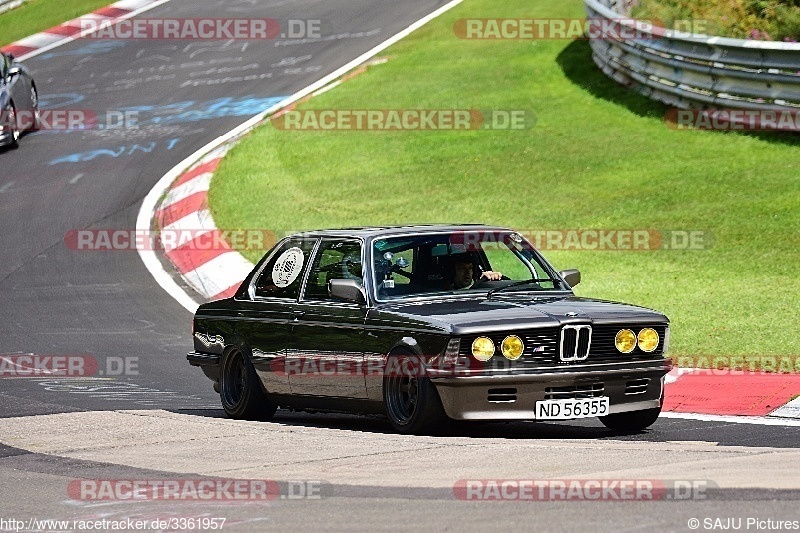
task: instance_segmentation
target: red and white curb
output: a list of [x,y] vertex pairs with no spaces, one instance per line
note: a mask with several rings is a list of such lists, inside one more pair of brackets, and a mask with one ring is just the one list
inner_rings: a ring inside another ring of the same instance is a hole
[[800,393],[800,375],[796,374],[757,372],[695,368],[689,369],[679,368],[668,374],[664,409],[671,412],[701,413],[724,416],[731,415],[736,416],[800,418],[800,399],[796,398]]
[[185,280],[193,289],[209,300],[225,298],[233,295],[254,265],[239,253],[228,246],[221,233],[216,226],[208,208],[207,196],[213,172],[231,146],[225,145],[203,157],[173,183],[155,214],[156,226],[163,232],[173,232],[177,234],[189,230],[195,238],[178,246],[164,244],[164,254]]
[[115,3],[48,29],[15,42],[2,48],[3,52],[14,54],[20,60],[30,58],[77,39],[95,31],[94,28],[85,29],[81,22],[90,19],[97,21],[98,25],[105,23],[112,24],[119,21],[130,18],[165,3],[171,0],[121,0]]
[[[150,231],[162,225],[179,224],[192,230],[207,229],[209,233],[217,231],[205,200],[213,169],[224,152],[243,135],[257,126],[271,115],[324,88],[363,64],[390,46],[462,2],[464,0],[452,0],[333,72],[245,122],[227,134],[212,141],[182,161],[161,178],[143,200],[137,217],[136,234],[154,234]],[[217,250],[195,255],[186,247],[182,250],[169,250],[168,257],[186,282],[205,298],[215,298],[230,294],[250,270],[253,265],[237,252],[230,250]],[[164,268],[153,246],[139,247],[138,254],[158,284],[186,309],[193,313],[199,304]]]

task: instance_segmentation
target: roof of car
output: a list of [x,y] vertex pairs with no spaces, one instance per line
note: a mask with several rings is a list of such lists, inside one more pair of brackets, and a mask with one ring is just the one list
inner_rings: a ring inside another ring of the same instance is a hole
[[300,232],[293,235],[312,237],[325,236],[338,237],[347,236],[369,238],[418,233],[447,233],[463,231],[511,231],[507,228],[477,224],[423,224],[419,225],[380,226],[368,227],[356,227],[316,230]]

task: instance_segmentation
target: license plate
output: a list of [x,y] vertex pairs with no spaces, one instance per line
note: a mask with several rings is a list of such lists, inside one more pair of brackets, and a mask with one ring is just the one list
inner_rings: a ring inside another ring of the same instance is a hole
[[579,399],[545,400],[536,402],[536,420],[566,420],[591,417],[603,416],[609,413],[609,397],[597,397],[595,398]]

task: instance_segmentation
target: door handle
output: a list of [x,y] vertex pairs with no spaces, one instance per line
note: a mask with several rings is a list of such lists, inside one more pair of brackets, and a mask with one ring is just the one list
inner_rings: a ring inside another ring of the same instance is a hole
[[305,311],[293,311],[292,314],[295,319],[297,319],[305,315]]

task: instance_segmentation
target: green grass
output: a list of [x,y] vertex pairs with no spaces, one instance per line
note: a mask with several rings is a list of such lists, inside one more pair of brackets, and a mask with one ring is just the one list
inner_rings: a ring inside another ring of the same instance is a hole
[[20,39],[62,23],[113,3],[114,0],[30,0],[18,8],[6,12],[0,15],[0,46],[7,45]]
[[664,125],[664,107],[612,83],[592,63],[588,43],[581,41],[467,41],[453,37],[453,22],[465,17],[585,17],[579,0],[508,1],[469,0],[386,51],[390,60],[303,104],[300,108],[349,109],[456,108],[533,110],[539,119],[533,129],[512,131],[418,132],[282,131],[268,125],[247,136],[224,160],[211,185],[210,204],[219,228],[271,228],[280,231],[357,225],[435,222],[482,222],[526,229],[614,228],[712,231],[715,246],[702,251],[552,251],[544,253],[557,268],[579,267],[584,277],[577,294],[624,301],[663,310],[672,320],[672,353],[679,355],[718,354],[799,354],[800,340],[796,319],[800,279],[800,191],[798,137],[671,130]]

